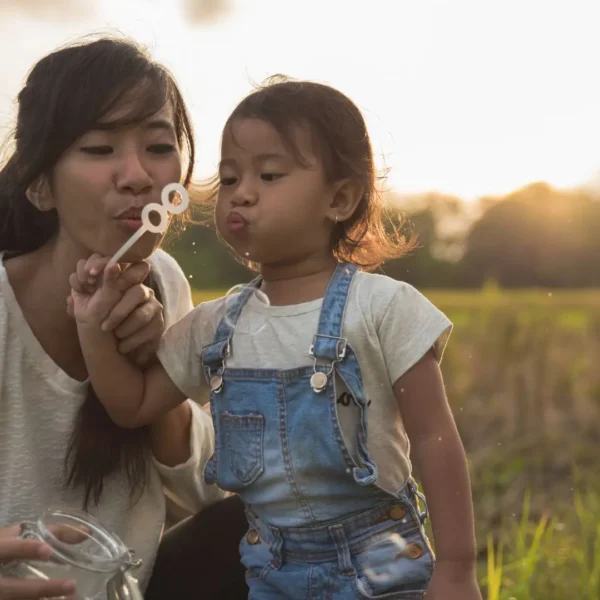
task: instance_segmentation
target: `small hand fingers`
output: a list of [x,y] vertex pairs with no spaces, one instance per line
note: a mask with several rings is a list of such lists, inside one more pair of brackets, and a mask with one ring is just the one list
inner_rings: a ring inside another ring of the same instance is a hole
[[77,291],[81,293],[91,294],[95,291],[96,285],[95,279],[90,285],[88,273],[87,272],[87,267],[88,261],[83,259],[77,262],[76,274],[78,283],[77,288],[72,282],[71,287]]
[[79,260],[77,263],[76,272],[78,280],[82,283],[82,284],[86,282],[87,278],[86,268],[87,262],[86,260]]
[[[85,268],[86,280],[89,285],[95,286],[99,277],[105,270],[110,259],[108,257],[97,254],[92,254],[87,260]],[[118,264],[114,266],[118,268]]]
[[74,273],[69,276],[69,283],[71,288],[75,291],[82,294],[87,292],[83,285],[79,277],[78,273]]

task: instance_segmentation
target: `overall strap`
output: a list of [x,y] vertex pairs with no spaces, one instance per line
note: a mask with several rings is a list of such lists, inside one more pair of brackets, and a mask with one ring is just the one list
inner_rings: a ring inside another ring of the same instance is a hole
[[262,280],[262,277],[258,277],[243,287],[239,293],[231,296],[225,302],[225,314],[219,323],[214,337],[212,343],[207,345],[202,348],[202,362],[208,381],[214,373],[222,370],[224,360],[231,354],[231,342],[234,330],[243,308],[252,294],[259,286]]
[[358,270],[357,266],[346,263],[339,263],[328,285],[322,305],[317,332],[313,339],[313,342],[309,351],[310,356],[318,360],[333,364],[343,359],[346,351],[347,340],[342,337],[343,321],[350,286],[354,276]]

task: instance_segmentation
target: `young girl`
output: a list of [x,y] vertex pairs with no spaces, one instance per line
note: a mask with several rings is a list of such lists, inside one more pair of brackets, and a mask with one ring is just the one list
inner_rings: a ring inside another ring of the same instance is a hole
[[[215,216],[218,233],[237,255],[261,273],[237,295],[202,304],[169,329],[158,351],[159,363],[141,371],[119,356],[113,336],[98,327],[104,315],[118,299],[119,267],[107,267],[99,289],[90,296],[72,275],[75,313],[84,354],[94,388],[112,418],[123,427],[141,427],[190,397],[205,404],[207,390],[216,432],[216,449],[205,470],[205,480],[242,496],[251,526],[240,548],[252,599],[420,598],[473,600],[481,598],[475,579],[475,545],[471,497],[465,455],[445,396],[438,363],[452,327],[447,318],[411,286],[367,271],[407,251],[403,238],[387,233],[375,187],[375,171],[369,137],[360,111],[347,97],[330,87],[310,82],[276,81],[254,92],[239,104],[225,124]],[[428,511],[411,476],[410,448],[429,501],[437,556],[436,564],[423,527]],[[107,260],[93,256],[79,271],[97,277]],[[258,289],[268,297],[268,306],[259,300]]]

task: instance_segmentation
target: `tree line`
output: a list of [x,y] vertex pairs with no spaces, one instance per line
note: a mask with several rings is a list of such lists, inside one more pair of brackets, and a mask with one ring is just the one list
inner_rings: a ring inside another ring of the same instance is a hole
[[[394,220],[403,219],[403,229],[406,235],[416,235],[417,245],[409,255],[386,264],[381,271],[390,276],[421,288],[477,288],[491,281],[504,288],[534,287],[571,288],[600,286],[600,198],[591,190],[558,190],[544,183],[534,183],[502,197],[483,197],[474,204],[467,204],[455,197],[434,193],[406,198],[388,192],[386,202]],[[193,224],[166,239],[165,247],[179,262],[194,288],[226,288],[249,280],[254,276],[245,266],[239,263],[218,239],[213,226],[204,224]]]

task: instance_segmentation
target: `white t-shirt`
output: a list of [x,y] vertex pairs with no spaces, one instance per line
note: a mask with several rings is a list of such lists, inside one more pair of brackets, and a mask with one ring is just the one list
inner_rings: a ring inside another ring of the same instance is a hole
[[[378,485],[389,492],[396,492],[410,476],[409,442],[404,429],[398,404],[392,388],[393,384],[432,348],[440,361],[452,328],[449,319],[411,285],[381,275],[357,272],[351,285],[343,325],[343,334],[357,356],[369,405],[367,411],[368,449],[379,470]],[[256,293],[250,297],[239,318],[232,341],[232,355],[227,359],[226,367],[286,369],[313,365],[309,349],[317,329],[322,299],[291,306],[267,306]],[[211,343],[230,297],[201,304],[165,333],[158,351],[158,357],[175,384],[190,398],[202,403],[208,400],[208,390],[201,363],[202,347]],[[336,382],[337,409],[344,439],[351,453],[356,454],[356,430],[360,411],[339,378]]]
[[[48,506],[82,509],[83,492],[65,489],[63,468],[66,449],[74,418],[85,399],[87,384],[74,380],[58,367],[44,351],[27,323],[10,286],[0,252],[0,527],[34,519]],[[89,510],[106,526],[117,534],[143,561],[143,566],[133,574],[145,590],[152,568],[165,520],[165,498],[163,486],[171,491],[191,510],[196,511],[222,498],[224,493],[215,486],[205,484],[202,475],[203,466],[214,450],[214,430],[209,416],[197,404],[191,403],[193,413],[191,439],[192,455],[186,463],[171,469],[155,461],[150,471],[149,485],[137,504],[130,510],[129,491],[126,478],[119,474],[105,478],[103,496],[97,509],[92,504]],[[173,258],[159,250],[151,258],[152,268],[162,295],[166,325],[170,325],[183,316],[193,307],[187,279]]]

